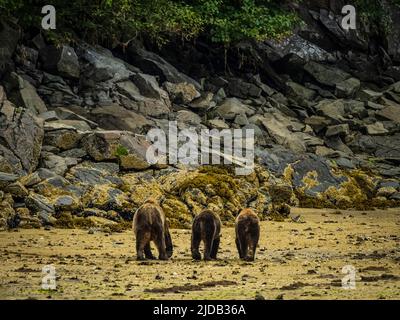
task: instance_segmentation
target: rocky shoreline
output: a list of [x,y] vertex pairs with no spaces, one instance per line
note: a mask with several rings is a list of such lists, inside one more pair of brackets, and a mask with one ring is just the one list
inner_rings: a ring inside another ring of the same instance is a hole
[[[194,215],[207,207],[217,211],[226,225],[232,223],[240,208],[252,205],[263,219],[288,216],[291,206],[366,210],[372,208],[400,207],[400,59],[398,39],[388,38],[388,49],[380,48],[378,57],[372,56],[367,40],[353,34],[343,35],[334,28],[337,15],[322,8],[313,8],[306,13],[314,20],[283,42],[239,43],[236,49],[249,60],[243,63],[241,72],[220,73],[211,66],[207,72],[180,71],[172,63],[171,55],[149,50],[141,43],[132,43],[124,54],[84,43],[54,46],[39,34],[32,36],[10,21],[1,20],[0,44],[0,229],[49,225],[61,227],[80,227],[103,226],[116,230],[127,227],[135,210],[148,196],[158,196],[163,199],[162,205],[173,227],[188,228]],[[180,130],[191,127],[214,129],[254,129],[256,137],[256,169],[250,176],[235,176],[230,167],[210,166],[198,167],[149,165],[144,155],[148,146],[145,135],[151,128],[167,128],[169,121],[176,121]],[[312,41],[318,33],[323,33],[332,45],[348,40],[352,44],[345,48],[329,49],[329,44]],[[198,59],[198,69],[205,69],[204,56],[199,51],[189,59]]]

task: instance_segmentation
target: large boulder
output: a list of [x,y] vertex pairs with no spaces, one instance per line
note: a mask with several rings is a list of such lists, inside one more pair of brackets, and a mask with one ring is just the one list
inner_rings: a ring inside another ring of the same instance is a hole
[[398,133],[392,135],[387,135],[383,136],[377,135],[372,136],[359,134],[351,141],[349,145],[351,149],[355,152],[366,153],[371,154],[378,158],[392,159],[399,161],[400,157],[400,143],[399,145],[400,134]]
[[[76,128],[60,121],[54,121],[50,122],[46,122],[45,127],[45,132],[46,132],[44,140],[44,144],[52,146],[60,149],[61,150],[68,150],[77,147],[81,137],[81,135]],[[90,127],[86,127],[82,128],[90,130]],[[87,124],[84,121],[83,124]]]
[[170,106],[171,104],[167,92],[160,88],[154,77],[152,76],[141,74],[136,74],[134,78],[133,77],[134,82],[130,81],[123,81],[116,84],[116,88],[121,95],[120,100],[122,105],[127,109],[136,111],[146,116],[159,117],[164,116],[170,112]]
[[165,90],[167,91],[172,101],[176,103],[180,103],[185,104],[189,103],[195,99],[200,97],[200,93],[199,93],[194,85],[190,83],[177,83],[177,84],[169,82],[165,82],[163,85]]
[[11,184],[17,181],[18,177],[17,175],[3,172],[0,172],[0,189],[4,189],[7,187]]
[[98,131],[88,135],[82,139],[82,143],[86,151],[94,160],[99,161],[120,160],[120,166],[124,169],[137,169],[139,170],[148,168],[151,164],[146,161],[146,153],[147,149],[150,145],[146,140],[144,136],[137,136],[131,133],[122,131]]
[[9,100],[19,107],[22,107],[31,110],[34,114],[38,114],[47,111],[47,108],[45,104],[38,94],[34,86],[26,80],[14,72],[12,72],[5,80],[5,86]]
[[[9,104],[7,108],[4,103],[0,113],[0,138],[4,144],[4,148],[10,150],[15,158],[9,161],[10,164],[20,162],[23,170],[28,173],[34,171],[38,164],[44,134],[43,125],[43,121],[33,115],[31,111],[26,109],[19,109]],[[3,148],[0,148],[0,158],[2,156],[7,155]],[[17,172],[18,171],[18,167],[12,171]]]
[[246,105],[236,98],[226,98],[223,103],[216,108],[216,113],[222,118],[228,120],[233,120],[235,119],[237,115],[246,115],[250,116],[254,114],[255,112],[253,109]]
[[292,97],[297,98],[303,99],[307,101],[311,100],[316,96],[316,92],[313,90],[307,88],[295,82],[291,81],[290,81],[286,83],[288,95]]
[[294,34],[283,39],[268,41],[268,44],[275,49],[276,53],[280,54],[281,57],[291,55],[295,55],[307,61],[330,62],[336,61],[334,55],[328,52],[322,48],[311,42],[303,38],[298,34]]
[[94,48],[86,45],[79,48],[78,52],[80,57],[82,60],[82,70],[83,76],[81,79],[86,87],[95,87],[96,83],[109,81],[114,82],[126,80],[135,72],[139,71],[138,69],[113,56],[109,50],[99,47]]
[[377,116],[384,119],[393,121],[394,122],[400,124],[400,105],[392,105],[390,106],[384,107],[383,109],[376,112],[376,116]]
[[304,67],[304,70],[310,75],[318,82],[323,85],[332,87],[336,87],[337,84],[341,83],[351,77],[349,74],[337,68],[325,65],[313,61],[309,61]]
[[325,159],[321,157],[315,155],[311,155],[311,156],[292,164],[293,172],[293,184],[295,188],[303,187],[307,195],[313,196],[317,193],[324,192],[330,187],[339,187],[341,183],[347,180],[344,176],[335,175]]
[[260,97],[261,93],[262,93],[262,89],[256,85],[252,83],[246,82],[243,80],[238,78],[234,78],[229,80],[229,83],[227,87],[227,91],[231,97],[232,96],[239,98],[246,99],[247,99],[251,97],[255,98]]
[[107,106],[100,106],[92,109],[90,115],[89,114],[90,119],[98,123],[100,127],[106,130],[123,130],[130,131],[134,133],[138,133],[145,134],[150,127],[154,126],[154,122],[143,115],[139,113],[126,109],[121,106],[117,105],[109,105]]
[[200,89],[200,84],[196,81],[188,76],[180,72],[173,66],[165,60],[156,54],[134,45],[133,45],[128,48],[129,58],[130,62],[134,65],[139,67],[144,73],[160,77],[161,84],[166,81],[174,83],[180,83],[184,82],[193,84],[197,88],[195,89]]
[[279,113],[271,113],[260,119],[260,121],[274,141],[279,144],[284,146],[293,151],[301,153],[306,151],[306,147],[305,142],[301,134],[292,132],[288,128],[292,122]]
[[53,204],[45,197],[35,193],[31,192],[28,197],[25,198],[25,203],[27,208],[34,212],[43,212],[51,215],[55,212]]
[[55,73],[68,78],[79,78],[80,74],[80,68],[78,58],[73,48],[66,45],[63,45],[59,47],[53,46],[52,45],[44,48],[40,51],[40,56],[42,63],[43,69],[51,73]]
[[344,121],[345,111],[345,106],[342,100],[334,100],[324,99],[319,102],[315,107],[317,114],[321,116],[325,117],[331,120],[336,123],[340,123]]
[[44,72],[43,75],[43,79],[40,85],[37,90],[40,95],[45,101],[45,102],[53,107],[62,107],[66,105],[70,106],[73,105],[80,105],[82,102],[82,98],[74,93],[73,89],[67,84],[64,78]]

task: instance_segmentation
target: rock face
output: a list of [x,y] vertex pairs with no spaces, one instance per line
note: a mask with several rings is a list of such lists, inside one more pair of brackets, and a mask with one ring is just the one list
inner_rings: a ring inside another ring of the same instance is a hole
[[11,73],[10,78],[6,79],[7,87],[7,94],[9,98],[12,102],[18,106],[31,110],[35,114],[39,114],[47,111],[47,107],[43,101],[37,93],[35,87],[26,80],[21,77],[15,73]]
[[64,45],[59,48],[54,46],[48,46],[42,49],[40,53],[40,58],[43,65],[43,69],[51,73],[57,73],[62,76],[69,78],[79,78],[80,70],[78,58],[73,48]]
[[23,172],[29,173],[36,169],[39,160],[44,133],[42,121],[34,116],[30,110],[26,109],[19,109],[11,104],[4,103],[0,112],[0,137],[4,142],[2,156],[9,165],[12,172],[20,173]]
[[[307,24],[285,40],[260,43],[240,42],[228,56],[226,73],[222,72],[218,52],[194,45],[191,49],[200,58],[195,66],[186,63],[187,53],[183,48],[176,58],[186,70],[202,70],[199,74],[181,71],[171,64],[171,54],[162,56],[137,43],[131,43],[120,59],[109,50],[80,43],[72,47],[64,45],[56,47],[46,43],[42,37],[25,33],[21,40],[18,26],[1,21],[0,35],[0,76],[0,229],[46,225],[63,226],[106,226],[114,230],[126,224],[143,201],[152,196],[158,199],[173,227],[190,227],[194,215],[207,208],[218,213],[224,223],[231,224],[241,208],[252,207],[261,218],[286,217],[292,206],[366,209],[374,207],[400,206],[400,81],[397,30],[392,30],[385,38],[385,48],[375,49],[375,42],[355,32],[342,32],[336,6],[317,7],[314,1],[304,13]],[[237,176],[232,168],[243,163],[242,157],[229,155],[224,148],[215,154],[220,159],[228,159],[234,164],[220,166],[149,163],[146,156],[150,144],[145,135],[153,128],[160,128],[168,135],[169,121],[176,121],[178,130],[189,130],[199,133],[202,129],[253,131],[255,146],[255,168],[248,176]],[[394,25],[398,24],[397,13],[393,13]]]

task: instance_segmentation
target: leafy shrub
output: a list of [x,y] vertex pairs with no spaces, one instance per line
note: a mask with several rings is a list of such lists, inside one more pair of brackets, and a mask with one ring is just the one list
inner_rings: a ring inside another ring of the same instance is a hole
[[[214,42],[226,44],[244,39],[251,39],[262,40],[270,38],[278,38],[289,33],[297,21],[296,15],[283,9],[281,5],[282,1],[274,0],[129,0],[76,0],[72,1],[55,0],[51,1],[57,10],[57,30],[48,32],[51,39],[55,40],[59,38],[69,41],[78,36],[89,42],[106,44],[111,47],[126,42],[137,37],[148,37],[160,44],[164,43],[172,35],[178,35],[185,39],[190,39],[202,36]],[[0,0],[0,9],[3,15],[12,15],[18,18],[23,26],[40,28],[41,12],[41,7],[49,2],[45,0]]]

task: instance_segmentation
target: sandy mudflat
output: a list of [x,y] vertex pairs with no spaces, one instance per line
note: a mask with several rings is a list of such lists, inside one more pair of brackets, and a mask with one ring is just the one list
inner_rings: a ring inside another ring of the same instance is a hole
[[[89,234],[87,230],[23,230],[0,233],[0,299],[154,299],[158,298],[173,299],[254,299],[257,293],[267,299],[400,299],[400,209],[380,210],[365,212],[306,209],[293,209],[291,214],[300,214],[305,223],[263,221],[261,227],[261,237],[255,263],[240,262],[234,245],[234,228],[223,228],[219,260],[210,262],[193,262],[190,255],[190,230],[172,230],[175,252],[171,261],[135,261],[134,241],[131,232],[108,234],[101,232]],[[57,288],[54,292],[41,289],[42,267],[49,264],[55,265],[57,273]],[[346,264],[356,267],[356,289],[347,291],[341,287],[342,269]]]

